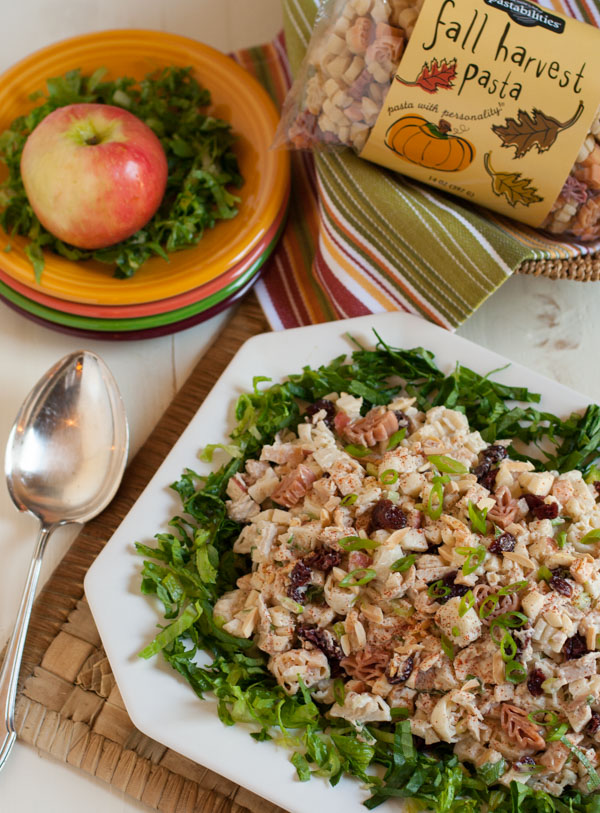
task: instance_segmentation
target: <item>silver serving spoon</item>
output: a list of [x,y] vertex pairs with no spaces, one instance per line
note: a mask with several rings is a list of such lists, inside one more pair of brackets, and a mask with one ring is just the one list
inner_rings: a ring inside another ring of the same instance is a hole
[[7,484],[12,500],[20,511],[28,511],[40,520],[40,529],[13,632],[7,648],[0,676],[0,713],[2,717],[0,732],[0,768],[4,765],[16,738],[14,715],[18,675],[42,558],[48,538],[58,526],[73,523],[84,523],[102,511],[113,497],[120,483],[126,462],[128,446],[128,427],[124,406],[116,383],[106,364],[91,351],[78,351],[65,357],[50,369],[28,395],[18,414],[8,439],[5,461]]

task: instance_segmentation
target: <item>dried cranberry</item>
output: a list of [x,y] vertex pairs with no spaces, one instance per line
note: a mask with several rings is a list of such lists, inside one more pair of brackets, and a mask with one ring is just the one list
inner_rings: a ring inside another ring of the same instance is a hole
[[593,737],[600,728],[600,713],[593,711],[591,718],[586,728],[587,733]]
[[385,673],[385,677],[390,684],[396,684],[406,682],[412,673],[414,665],[414,658],[411,654],[404,662],[399,670],[392,674],[391,669],[391,662],[388,666]]
[[537,764],[534,759],[530,756],[526,755],[526,756],[521,757],[514,763],[514,767],[519,771],[528,771],[530,766],[534,766]]
[[333,429],[334,425],[334,420],[336,412],[335,405],[328,399],[321,398],[310,404],[307,408],[304,414],[310,417],[316,414],[322,410],[326,411],[324,422],[328,428]]
[[338,675],[343,671],[340,666],[340,662],[344,656],[343,650],[331,632],[318,627],[308,627],[304,626],[297,629],[297,634],[300,639],[311,643],[323,652],[329,661],[332,677]]
[[304,587],[310,580],[312,573],[310,568],[300,559],[295,565],[290,574],[290,584],[287,591],[290,598],[300,604],[304,604],[306,597],[306,587]]
[[369,528],[369,534],[378,529],[393,530],[401,529],[407,526],[407,516],[401,508],[388,499],[382,499],[376,503],[371,512]]
[[496,463],[508,457],[507,448],[501,445],[494,444],[481,451],[480,456],[482,459],[491,463]]
[[341,562],[342,556],[341,552],[324,548],[320,548],[307,556],[302,560],[305,565],[312,569],[325,572],[329,572],[333,567],[337,567]]
[[495,483],[498,471],[497,468],[494,468],[492,463],[488,461],[484,461],[473,469],[473,472],[477,478],[477,482],[489,491],[493,492],[495,488]]
[[394,413],[398,421],[398,425],[399,429],[409,427],[409,419],[407,415],[401,410],[394,410]]
[[566,580],[572,580],[572,576],[568,568],[562,567],[551,569],[552,577],[549,581],[550,587],[556,591],[566,596],[571,596],[573,592],[573,585]]
[[445,603],[450,599],[454,597],[461,597],[467,593],[470,589],[467,585],[457,584],[453,581],[458,573],[454,572],[445,576],[441,580],[439,579],[432,581],[429,585],[437,584],[437,582],[441,581],[444,587],[448,588],[449,592],[442,596],[434,596],[439,603]]
[[585,640],[580,634],[577,633],[566,640],[563,646],[562,651],[567,660],[579,658],[588,653],[588,651]]
[[597,480],[593,482],[593,485],[598,495],[600,495],[600,480]]
[[495,466],[499,461],[507,457],[508,453],[505,447],[500,445],[491,445],[482,451],[479,456],[479,464],[473,470],[479,484],[483,485],[490,492],[494,491],[497,472]]
[[488,549],[490,553],[498,554],[502,552],[511,552],[514,550],[516,543],[516,539],[512,534],[505,532],[494,540]]
[[543,499],[537,495],[527,494],[524,497],[530,510],[537,519],[555,519],[558,515],[558,503],[545,503]]
[[531,695],[537,697],[543,695],[542,683],[546,680],[546,676],[542,670],[537,668],[530,672],[527,681],[527,687]]
[[571,577],[570,571],[567,568],[559,567],[551,570],[552,576],[549,582],[550,587],[560,594],[570,597],[573,592],[572,586],[565,580]]

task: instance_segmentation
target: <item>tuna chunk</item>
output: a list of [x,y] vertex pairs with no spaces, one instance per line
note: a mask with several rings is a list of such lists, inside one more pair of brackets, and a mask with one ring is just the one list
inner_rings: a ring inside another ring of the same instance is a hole
[[291,507],[295,505],[307,494],[316,478],[316,476],[310,468],[303,464],[299,464],[294,470],[284,477],[277,489],[271,495],[272,499],[277,503],[287,507]]
[[375,446],[378,442],[387,440],[392,434],[398,430],[398,421],[396,416],[393,412],[382,407],[376,407],[369,411],[366,416],[354,421],[344,428],[344,436],[352,443],[363,445],[369,447]]

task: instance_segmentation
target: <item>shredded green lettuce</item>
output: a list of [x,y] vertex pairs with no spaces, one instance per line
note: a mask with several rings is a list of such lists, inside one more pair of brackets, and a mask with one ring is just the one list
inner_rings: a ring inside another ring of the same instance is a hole
[[[198,617],[178,636],[160,640],[162,655],[189,683],[200,698],[209,690],[218,698],[218,714],[224,725],[247,724],[256,741],[275,740],[293,751],[291,758],[301,782],[315,774],[335,785],[345,773],[358,778],[371,792],[365,805],[369,810],[392,798],[405,798],[436,813],[475,813],[486,810],[502,813],[600,813],[600,797],[567,790],[558,798],[514,781],[507,787],[498,783],[506,767],[504,761],[475,768],[459,762],[449,745],[418,746],[407,719],[356,727],[342,719],[325,717],[329,707],[315,702],[303,684],[296,695],[288,697],[267,668],[268,657],[250,641],[227,634],[212,611],[215,601],[249,570],[249,559],[231,550],[242,527],[228,517],[225,505],[227,481],[283,429],[297,425],[301,415],[299,400],[312,402],[335,390],[363,396],[363,414],[375,404],[385,404],[402,392],[414,395],[421,410],[440,404],[463,411],[488,442],[512,436],[539,447],[543,440],[550,449],[534,459],[537,466],[591,471],[599,456],[600,410],[591,405],[582,416],[574,414],[566,420],[531,407],[540,397],[525,388],[501,385],[458,364],[448,377],[438,369],[432,353],[422,348],[407,350],[392,348],[380,339],[374,351],[358,346],[350,358],[340,357],[316,369],[306,368],[280,384],[261,377],[254,379],[252,391],[239,397],[235,412],[237,424],[226,447],[232,458],[215,472],[202,477],[187,469],[173,487],[182,500],[182,513],[171,520],[171,533],[158,533],[156,549],[138,542],[137,549],[144,557],[141,590],[161,601],[166,619],[180,618],[197,607]],[[195,656],[203,650],[213,656],[210,665],[200,665]]]
[[[207,228],[212,228],[219,219],[230,219],[236,215],[239,198],[231,192],[231,187],[241,187],[242,181],[233,147],[235,138],[227,121],[203,114],[202,109],[210,105],[210,93],[194,78],[191,68],[168,67],[149,75],[138,83],[132,78],[122,77],[112,81],[103,81],[106,71],[101,67],[90,76],[82,75],[80,70],[71,70],[63,76],[47,79],[47,92],[34,94],[31,101],[44,99],[26,115],[18,117],[0,136],[0,161],[8,168],[8,177],[0,185],[0,225],[8,235],[25,235],[29,240],[25,250],[39,282],[44,266],[44,251],[50,250],[72,261],[92,259],[114,266],[115,277],[129,278],[153,255],[167,260],[170,253],[196,245]],[[168,172],[166,192],[158,211],[146,225],[129,238],[107,248],[89,251],[70,246],[55,237],[40,224],[26,196],[20,173],[20,159],[27,137],[46,116],[57,108],[76,103],[105,103],[124,108],[145,122],[159,138],[167,156]]]

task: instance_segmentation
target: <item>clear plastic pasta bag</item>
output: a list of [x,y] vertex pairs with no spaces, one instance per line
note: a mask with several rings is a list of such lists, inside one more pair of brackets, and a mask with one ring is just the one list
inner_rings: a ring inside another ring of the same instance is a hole
[[[428,0],[326,0],[320,6],[311,40],[296,79],[285,102],[275,144],[293,149],[328,150],[348,148],[361,155],[383,107],[424,4],[427,11]],[[585,136],[574,161],[561,189],[562,175],[549,201],[554,200],[538,227],[560,239],[588,241],[600,238],[600,114],[596,101],[589,111],[597,110],[591,124],[585,126]],[[441,119],[438,123],[427,120],[417,133],[417,122],[411,122],[414,130],[413,147],[420,138],[424,148],[441,151],[441,145],[457,148],[458,142],[469,143],[466,139],[452,134],[450,123]],[[419,77],[413,77],[429,94],[441,87],[451,87],[456,78],[456,60],[435,59],[424,65]],[[531,223],[522,214],[528,204],[525,197],[518,199],[519,191],[525,189],[535,202],[536,188],[524,186],[520,175],[513,183],[520,207],[508,199],[512,207],[504,210],[513,218]],[[542,121],[533,109],[533,117],[506,120],[525,127],[531,121],[556,128],[555,140],[572,122],[560,122],[548,116]],[[490,156],[485,168],[498,189],[502,175],[508,177],[509,173],[495,172]],[[499,148],[495,153],[504,159],[507,153]],[[580,117],[578,111],[572,123]]]

